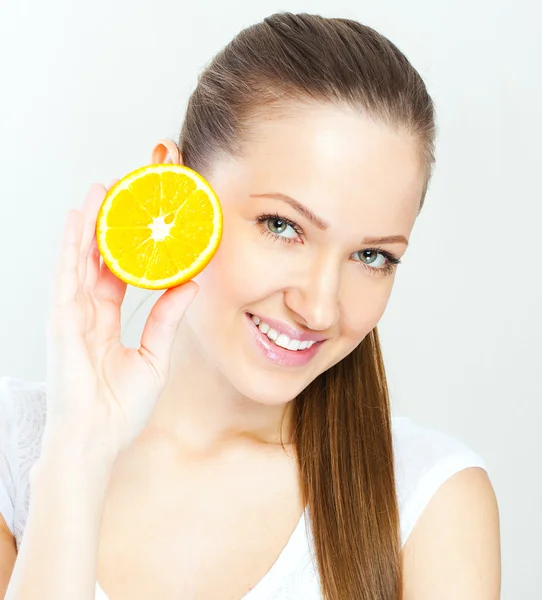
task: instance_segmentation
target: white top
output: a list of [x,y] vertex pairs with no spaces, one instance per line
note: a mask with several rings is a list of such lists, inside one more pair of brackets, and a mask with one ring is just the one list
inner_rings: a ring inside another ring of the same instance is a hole
[[[42,433],[45,422],[45,384],[24,381],[8,377],[0,377],[0,511],[15,538],[17,547],[21,545],[29,504],[29,470],[40,454]],[[487,468],[482,458],[462,443],[444,433],[420,426],[405,418],[393,417],[393,437],[402,544],[406,541],[417,520],[436,491],[450,477],[462,469],[481,466],[487,473]],[[321,600],[318,572],[313,551],[310,518],[306,510],[278,559],[267,573],[242,600]],[[97,583],[96,600],[109,600]]]

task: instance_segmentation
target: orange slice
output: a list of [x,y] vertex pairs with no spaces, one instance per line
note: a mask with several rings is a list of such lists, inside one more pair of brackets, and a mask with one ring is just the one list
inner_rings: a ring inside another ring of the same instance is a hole
[[219,199],[209,184],[199,173],[185,166],[174,164],[153,164],[135,170],[116,183],[107,193],[97,217],[96,232],[98,248],[105,263],[116,276],[127,283],[137,287],[156,290],[174,287],[194,277],[205,268],[217,251],[222,235],[223,217]]

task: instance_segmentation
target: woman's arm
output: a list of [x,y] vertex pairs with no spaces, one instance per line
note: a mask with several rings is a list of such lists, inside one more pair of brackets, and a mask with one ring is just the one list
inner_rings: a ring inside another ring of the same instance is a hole
[[94,600],[96,592],[96,578],[99,537],[106,493],[113,463],[98,452],[81,451],[67,445],[54,453],[46,449],[32,468],[30,475],[31,496],[29,510],[23,538],[4,600]]
[[493,488],[485,472],[478,468],[470,468],[459,472],[442,485],[428,505],[405,544],[403,556],[404,580],[404,600],[499,600],[501,576],[500,535],[498,507]]
[[17,556],[16,541],[5,521],[2,515],[0,513],[0,598],[5,598],[6,591]]

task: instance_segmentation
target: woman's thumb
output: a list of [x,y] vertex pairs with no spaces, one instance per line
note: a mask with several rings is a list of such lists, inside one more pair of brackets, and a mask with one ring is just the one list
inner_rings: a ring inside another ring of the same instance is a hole
[[179,286],[166,290],[153,306],[142,333],[141,345],[164,369],[168,366],[172,347],[179,325],[189,305],[199,290],[199,286],[193,281],[189,281]]

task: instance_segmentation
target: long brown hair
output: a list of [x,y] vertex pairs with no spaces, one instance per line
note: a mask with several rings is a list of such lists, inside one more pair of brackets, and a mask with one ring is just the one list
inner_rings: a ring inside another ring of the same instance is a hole
[[[190,97],[178,144],[185,164],[211,179],[213,161],[222,155],[240,157],[251,134],[251,124],[260,119],[277,117],[295,103],[312,102],[349,106],[393,128],[416,137],[427,174],[419,206],[421,211],[434,164],[434,105],[419,74],[395,45],[373,29],[352,20],[305,14],[277,13],[241,31],[204,69]],[[388,600],[401,598],[401,548],[388,390],[376,326],[353,352],[315,379],[294,401],[294,422],[293,441],[297,453],[305,501],[308,507],[323,595],[327,600]]]

